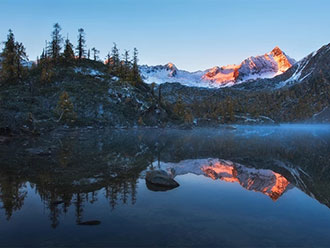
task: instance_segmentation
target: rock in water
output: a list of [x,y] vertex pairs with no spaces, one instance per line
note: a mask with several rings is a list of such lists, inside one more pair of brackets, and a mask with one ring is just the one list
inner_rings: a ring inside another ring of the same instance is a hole
[[153,171],[148,171],[146,175],[146,182],[148,189],[152,190],[153,191],[164,191],[173,189],[179,186],[179,183],[178,183],[172,178],[165,171],[161,170],[151,170]]
[[64,201],[60,200],[56,200],[58,201],[52,201],[51,204],[52,205],[54,206],[59,205],[64,203]]
[[89,226],[97,225],[101,224],[101,221],[95,220],[91,220],[89,221],[79,222],[78,225],[82,225]]

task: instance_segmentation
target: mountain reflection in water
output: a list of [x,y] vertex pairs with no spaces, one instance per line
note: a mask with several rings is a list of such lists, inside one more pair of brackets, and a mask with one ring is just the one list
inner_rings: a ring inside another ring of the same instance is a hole
[[[42,223],[46,222],[48,227],[65,230],[71,225],[82,228],[88,227],[110,229],[119,235],[126,232],[133,220],[137,229],[129,235],[145,235],[136,231],[145,224],[144,228],[150,228],[156,243],[138,243],[142,245],[158,245],[160,237],[152,231],[161,218],[165,223],[160,227],[171,236],[173,228],[183,228],[181,234],[172,239],[163,239],[179,243],[179,239],[184,238],[190,225],[179,224],[196,217],[196,234],[188,237],[192,238],[204,230],[210,231],[203,221],[210,221],[208,226],[216,231],[219,227],[211,223],[222,223],[222,231],[230,229],[233,235],[236,229],[231,229],[232,222],[249,232],[253,230],[248,228],[248,223],[271,219],[272,213],[291,206],[298,208],[305,205],[317,207],[321,204],[330,207],[330,126],[285,126],[263,127],[238,127],[236,129],[209,129],[187,130],[152,129],[118,130],[90,130],[86,129],[55,131],[45,136],[34,138],[17,138],[6,144],[0,144],[0,217],[9,221],[0,222],[0,231],[9,237],[9,230],[18,230],[21,223],[34,222],[30,229],[36,233],[44,231],[45,238],[53,235]],[[165,192],[152,192],[147,189],[144,181],[146,170],[161,169],[172,175],[181,184],[178,188]],[[232,216],[239,216],[244,219],[229,219],[224,215],[210,218],[206,213],[196,210],[202,203],[204,208],[212,208],[217,214],[233,211]],[[283,215],[284,210],[273,218],[280,219],[274,224],[290,225],[291,230],[300,227],[289,215]],[[301,234],[311,232],[307,223],[321,221],[314,213],[305,211],[301,213],[310,216]],[[194,240],[202,246],[208,244],[206,240],[214,240],[211,236],[207,238]],[[302,194],[306,197],[299,204],[294,197]],[[319,226],[325,230],[330,229],[327,222]],[[1,237],[9,242],[0,244],[6,246],[14,239]],[[212,198],[212,194],[219,194],[220,199]],[[246,238],[254,237],[255,233],[250,233]],[[247,208],[243,206],[249,203],[254,204]],[[84,239],[78,232],[76,237]],[[252,212],[255,207],[259,214]],[[170,205],[183,199],[181,203]],[[118,225],[111,227],[112,221]],[[215,239],[213,245],[219,245]],[[125,242],[122,237],[118,242]],[[127,241],[126,246],[133,245]],[[291,245],[288,243],[279,243],[283,245]],[[278,206],[278,210],[271,205]]]
[[261,169],[249,168],[241,164],[232,162],[227,160],[213,159],[200,159],[196,160],[188,160],[177,163],[161,163],[159,168],[166,170],[174,176],[190,173],[198,175],[202,174],[215,180],[219,179],[226,182],[236,182],[248,190],[259,192],[269,196],[272,200],[276,201],[286,190],[290,188],[290,182],[283,176],[268,169]]

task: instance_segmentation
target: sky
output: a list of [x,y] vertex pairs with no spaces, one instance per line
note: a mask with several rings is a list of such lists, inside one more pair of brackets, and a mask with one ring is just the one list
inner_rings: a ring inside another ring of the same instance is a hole
[[151,65],[165,64],[172,61],[178,68],[191,71],[202,70],[218,65],[238,64],[247,57],[267,53],[277,45],[288,55],[298,60],[330,42],[330,0],[89,0],[0,0],[0,40],[4,41],[7,37],[8,29],[12,29],[17,40],[24,43],[30,60],[35,60],[41,53],[46,40],[50,40],[50,35],[53,24],[57,22],[61,25],[63,37],[69,35],[71,42],[76,46],[77,30],[81,27],[85,29],[88,48],[96,47],[100,51],[102,60],[115,42],[122,53],[126,49],[132,51],[135,46],[139,52],[139,63]]

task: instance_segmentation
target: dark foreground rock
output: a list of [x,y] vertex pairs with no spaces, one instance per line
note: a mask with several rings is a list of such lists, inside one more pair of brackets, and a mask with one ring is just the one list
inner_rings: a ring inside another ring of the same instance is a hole
[[95,220],[91,220],[89,221],[79,222],[78,225],[87,226],[100,225],[101,223],[101,221]]
[[179,183],[178,183],[169,175],[164,171],[162,170],[154,170],[152,171],[148,171],[146,175],[146,182],[148,189],[152,190],[153,191],[164,191],[173,189],[179,186]]

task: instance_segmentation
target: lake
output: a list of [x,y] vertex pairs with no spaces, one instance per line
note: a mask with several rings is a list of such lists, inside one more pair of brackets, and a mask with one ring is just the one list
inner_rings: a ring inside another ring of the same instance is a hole
[[[64,246],[166,247],[293,247],[330,246],[330,125],[280,125],[275,126],[229,126],[216,129],[175,130],[171,129],[95,129],[57,130],[41,137],[27,138],[14,138],[11,142],[0,145],[0,246]],[[145,177],[147,170],[166,170],[181,186],[167,191],[156,191],[146,185]]]

